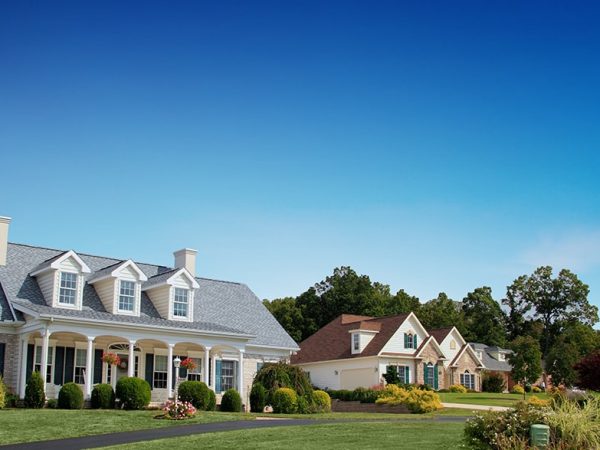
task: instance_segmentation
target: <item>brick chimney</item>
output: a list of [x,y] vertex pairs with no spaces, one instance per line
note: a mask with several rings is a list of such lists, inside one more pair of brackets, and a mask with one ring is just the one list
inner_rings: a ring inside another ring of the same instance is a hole
[[8,239],[9,226],[12,218],[0,216],[0,266],[5,266],[7,261]]
[[186,268],[190,272],[192,276],[196,277],[196,260],[197,250],[192,249],[188,248],[184,248],[173,253],[175,258],[175,268]]

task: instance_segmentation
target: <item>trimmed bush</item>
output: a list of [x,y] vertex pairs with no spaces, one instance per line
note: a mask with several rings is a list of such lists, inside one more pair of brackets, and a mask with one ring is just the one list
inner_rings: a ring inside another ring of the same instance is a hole
[[287,414],[291,414],[296,412],[298,407],[298,397],[296,393],[293,389],[289,388],[278,388],[273,396],[273,401],[272,406],[275,413]]
[[532,388],[532,392],[535,393],[541,393],[543,390],[538,386],[533,386]]
[[110,384],[97,384],[93,389],[91,395],[91,404],[92,408],[99,409],[113,409],[115,406],[115,394],[113,389]]
[[58,406],[58,401],[55,399],[48,399],[46,405],[47,408],[52,409],[56,409]]
[[250,400],[251,412],[262,413],[266,405],[267,394],[267,390],[259,383],[255,383],[252,387],[250,394]]
[[518,385],[513,386],[511,393],[515,394],[519,394],[523,395],[525,392],[525,388],[524,390],[523,386],[516,384]]
[[294,390],[298,396],[303,396],[312,394],[313,389],[306,374],[301,368],[284,363],[267,363],[259,370],[255,377],[254,382],[262,384],[268,392],[267,399],[267,404],[273,404],[273,396],[276,390],[280,388],[290,388]]
[[503,377],[499,374],[486,374],[482,380],[482,391],[486,392],[497,393],[502,393],[505,388],[505,382]]
[[183,402],[189,402],[198,410],[207,410],[210,399],[209,388],[204,382],[198,381],[185,381],[179,385],[178,394],[179,399]]
[[535,396],[531,396],[527,401],[527,404],[532,406],[535,407],[541,408],[550,406],[551,400],[545,400]]
[[312,399],[315,406],[316,412],[325,413],[331,411],[331,399],[327,392],[320,390],[315,390],[312,395]]
[[209,411],[215,411],[216,409],[216,396],[215,392],[209,389],[209,399],[206,410]]
[[119,400],[122,407],[128,410],[137,410],[142,409],[150,403],[151,395],[150,386],[146,380],[134,377],[123,377],[118,380],[116,387],[116,396]]
[[3,381],[3,379],[1,375],[0,377],[0,409],[4,408],[6,405],[6,387]]
[[83,392],[79,385],[72,382],[68,382],[62,386],[59,392],[58,399],[58,407],[62,409],[83,409]]
[[226,412],[241,412],[242,407],[242,403],[241,398],[238,392],[234,389],[229,389],[224,393],[221,401],[220,410]]
[[43,408],[46,399],[44,391],[44,381],[41,376],[39,372],[34,371],[31,376],[26,386],[25,397],[24,401],[26,407],[31,408]]
[[449,387],[449,392],[454,393],[459,393],[463,394],[467,393],[467,388],[463,386],[458,384],[454,384]]
[[433,391],[418,389],[413,389],[409,391],[403,388],[400,388],[394,385],[388,385],[382,396],[375,402],[378,404],[401,405],[406,405],[409,410],[414,413],[424,413],[436,411],[442,408],[439,395]]

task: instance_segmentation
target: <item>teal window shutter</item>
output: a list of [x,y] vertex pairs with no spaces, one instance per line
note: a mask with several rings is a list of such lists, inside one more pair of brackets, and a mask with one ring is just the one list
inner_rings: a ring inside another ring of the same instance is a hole
[[426,384],[427,384],[428,374],[428,367],[426,363],[423,364],[424,369],[423,374],[424,374],[423,379],[423,383]]
[[410,383],[410,370],[409,366],[405,366],[405,382],[406,384]]
[[434,374],[434,386],[433,386],[436,391],[438,388],[438,366],[437,364],[433,366]]
[[416,349],[418,348],[417,341],[417,336],[416,333],[413,337],[413,348]]
[[221,360],[216,360],[215,369],[215,392],[220,394],[221,390]]
[[404,348],[408,348],[408,336],[405,332],[404,335]]

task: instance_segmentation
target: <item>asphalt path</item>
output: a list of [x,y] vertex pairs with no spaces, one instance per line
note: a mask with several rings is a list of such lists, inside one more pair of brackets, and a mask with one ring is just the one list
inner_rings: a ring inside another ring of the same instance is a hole
[[468,418],[461,416],[441,416],[434,419],[404,419],[400,420],[388,419],[313,419],[249,420],[173,426],[162,428],[122,432],[72,438],[5,445],[0,446],[0,449],[31,450],[45,450],[49,449],[70,450],[76,450],[147,441],[166,438],[188,436],[194,434],[268,428],[287,426],[301,426],[351,422],[376,422],[389,421],[403,423],[450,422],[463,422]]

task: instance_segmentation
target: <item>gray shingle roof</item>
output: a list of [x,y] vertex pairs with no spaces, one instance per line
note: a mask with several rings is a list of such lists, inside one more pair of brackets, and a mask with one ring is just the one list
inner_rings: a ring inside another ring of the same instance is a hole
[[143,282],[142,289],[147,289],[152,286],[159,285],[163,283],[171,277],[178,269],[173,269],[148,278],[147,282]]
[[484,344],[478,343],[470,343],[471,347],[476,351],[482,351],[482,357],[481,359],[486,369],[494,371],[503,371],[508,372],[512,370],[512,367],[508,361],[500,361],[494,358],[490,353],[499,351],[508,355],[513,352],[509,349],[505,349],[495,346],[488,346]]
[[119,261],[106,267],[95,272],[88,278],[87,282],[92,282],[105,276],[106,275],[108,275],[119,266],[125,262],[125,260],[119,260]]
[[[5,299],[0,289],[0,321],[14,321],[7,300],[13,303],[43,314],[129,323],[213,332],[243,334],[253,336],[247,344],[289,348],[297,348],[296,344],[250,289],[245,284],[200,278],[196,278],[200,288],[196,291],[194,305],[194,322],[169,321],[161,317],[146,294],[142,292],[140,317],[114,315],[107,312],[92,285],[86,283],[84,288],[82,312],[48,306],[34,277],[28,275],[42,264],[62,255],[65,251],[8,243],[7,266],[0,266],[0,285],[6,295]],[[96,272],[122,262],[121,260],[77,253],[93,272],[84,276],[86,280],[96,276]],[[148,278],[168,278],[174,269],[162,266],[136,263]],[[23,320],[23,315],[16,310],[17,320]]]

